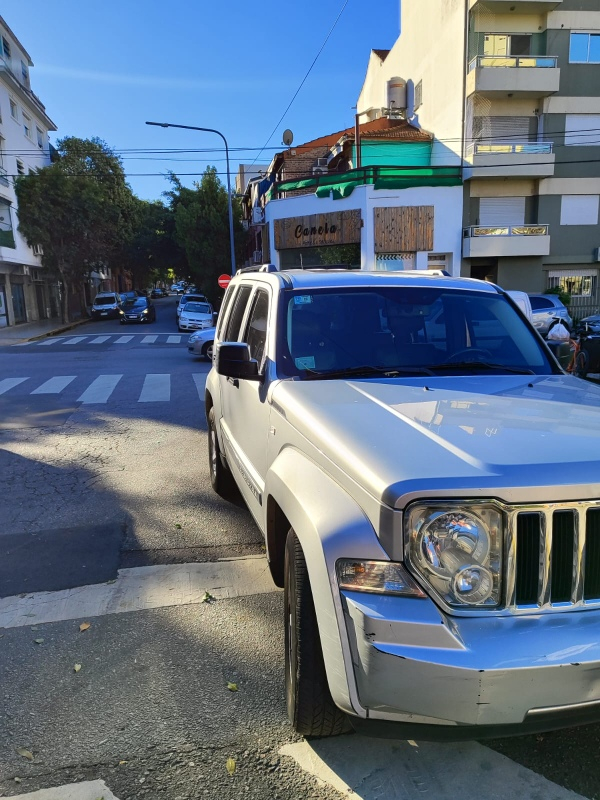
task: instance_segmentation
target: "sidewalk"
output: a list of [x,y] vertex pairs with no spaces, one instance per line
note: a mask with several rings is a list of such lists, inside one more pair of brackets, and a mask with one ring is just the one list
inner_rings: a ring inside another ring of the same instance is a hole
[[70,330],[90,320],[86,318],[64,325],[56,318],[51,320],[45,320],[21,324],[13,326],[0,328],[0,346],[14,345],[43,338]]

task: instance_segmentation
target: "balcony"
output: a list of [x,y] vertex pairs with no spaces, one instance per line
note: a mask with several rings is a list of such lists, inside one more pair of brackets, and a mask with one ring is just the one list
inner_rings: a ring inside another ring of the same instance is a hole
[[466,80],[467,97],[475,93],[491,99],[517,94],[519,98],[535,98],[548,96],[558,91],[560,83],[560,71],[557,57],[551,56],[476,56],[469,64]]
[[472,143],[467,147],[464,175],[465,180],[494,177],[527,177],[540,178],[549,177],[554,174],[555,155],[553,151],[553,144],[548,142],[515,142],[487,141],[483,143]]
[[469,0],[469,10],[481,4],[485,4],[485,8],[496,13],[545,13],[560,7],[563,0]]
[[549,255],[550,249],[549,225],[519,225],[517,226],[498,226],[494,227],[474,226],[463,229],[463,257],[468,258],[477,258],[526,256],[542,256]]

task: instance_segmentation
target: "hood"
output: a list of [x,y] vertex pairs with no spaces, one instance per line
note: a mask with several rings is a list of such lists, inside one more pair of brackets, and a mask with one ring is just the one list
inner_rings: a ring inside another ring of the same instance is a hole
[[198,321],[210,321],[212,325],[212,314],[209,313],[191,312],[182,311],[181,316],[191,320]]
[[[386,504],[399,507],[417,495],[497,496],[507,502],[532,502],[550,491],[552,500],[600,497],[600,387],[568,375],[536,376],[480,376],[435,378],[413,379],[304,381],[290,380],[280,382],[272,396],[275,407],[284,411],[287,420],[341,470]],[[526,487],[537,487],[538,491],[528,495]]]

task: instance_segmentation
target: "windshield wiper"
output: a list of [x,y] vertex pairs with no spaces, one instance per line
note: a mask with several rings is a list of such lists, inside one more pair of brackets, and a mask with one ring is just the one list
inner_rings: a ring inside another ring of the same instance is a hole
[[458,361],[456,362],[450,362],[434,365],[430,365],[428,368],[433,371],[441,371],[447,369],[496,369],[517,374],[529,375],[536,374],[532,369],[513,367],[502,364],[479,361]]
[[371,377],[376,375],[389,378],[398,377],[405,375],[419,374],[434,375],[429,367],[399,367],[395,368],[379,367],[368,365],[361,366],[353,367],[329,371],[319,371],[311,369],[307,369],[306,380],[327,379],[332,379],[350,377]]

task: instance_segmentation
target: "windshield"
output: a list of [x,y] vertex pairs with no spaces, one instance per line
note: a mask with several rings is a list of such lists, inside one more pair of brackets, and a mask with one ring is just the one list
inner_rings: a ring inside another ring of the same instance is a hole
[[182,295],[180,302],[181,306],[182,306],[188,302],[193,301],[205,301],[206,298],[202,295]]
[[542,344],[506,297],[498,293],[433,288],[391,287],[324,290],[293,294],[286,307],[286,338],[281,365],[284,373],[308,378],[332,376],[341,377],[349,371],[360,378],[382,373],[390,376],[423,374],[432,375],[469,374],[476,372],[550,374],[557,369],[549,360]]
[[193,302],[189,302],[183,307],[182,311],[186,313],[191,313],[210,314],[210,308],[208,304]]
[[115,296],[96,297],[94,301],[94,305],[100,306],[101,305],[113,305],[117,302]]
[[128,309],[140,310],[147,307],[147,300],[144,298],[140,298],[128,301],[127,304]]

